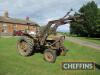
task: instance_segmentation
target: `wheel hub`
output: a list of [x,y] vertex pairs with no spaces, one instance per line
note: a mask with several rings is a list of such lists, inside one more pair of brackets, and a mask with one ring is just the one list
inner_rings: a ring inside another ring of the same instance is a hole
[[53,58],[52,54],[50,52],[46,52],[48,53],[45,53],[45,56],[46,60],[51,61]]
[[21,41],[23,42],[20,42],[19,47],[20,45],[21,51],[22,49],[25,53],[27,51],[28,47],[27,43],[25,41]]

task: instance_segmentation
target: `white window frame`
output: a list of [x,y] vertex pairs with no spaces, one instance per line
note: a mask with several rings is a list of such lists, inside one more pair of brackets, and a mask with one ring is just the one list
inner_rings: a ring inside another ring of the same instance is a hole
[[5,23],[3,23],[2,27],[3,25],[3,32],[6,33],[7,33],[7,24]]
[[17,24],[13,25],[13,30],[16,31],[17,31]]

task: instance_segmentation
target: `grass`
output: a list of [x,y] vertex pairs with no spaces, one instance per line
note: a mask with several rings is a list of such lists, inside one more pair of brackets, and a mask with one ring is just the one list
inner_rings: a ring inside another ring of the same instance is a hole
[[78,39],[90,42],[97,44],[99,44],[100,46],[100,38],[96,38],[84,37],[74,37],[76,38],[80,38]]
[[100,52],[97,50],[96,50],[86,47],[67,41],[64,42],[64,45],[69,48],[69,51],[66,56],[58,56],[56,62],[54,63],[49,63],[44,61],[43,59],[43,55],[39,53],[34,54],[33,56],[27,57],[20,56],[17,51],[16,44],[16,42],[18,38],[14,37],[10,37],[12,38],[0,38],[0,75],[98,75],[100,74],[100,70],[96,68],[96,70],[90,70],[92,71],[86,70],[75,70],[77,71],[71,70],[67,71],[62,70],[61,66],[61,62],[68,61],[94,61],[98,64],[100,64]]

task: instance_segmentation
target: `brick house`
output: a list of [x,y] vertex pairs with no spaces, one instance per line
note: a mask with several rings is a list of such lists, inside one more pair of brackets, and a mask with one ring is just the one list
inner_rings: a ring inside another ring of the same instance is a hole
[[5,11],[3,16],[0,16],[0,35],[13,35],[14,31],[19,31],[20,30],[25,31],[26,30],[36,32],[36,30],[38,26],[38,24],[34,22],[30,21],[28,17],[24,20],[13,18],[9,17],[7,10],[6,13]]

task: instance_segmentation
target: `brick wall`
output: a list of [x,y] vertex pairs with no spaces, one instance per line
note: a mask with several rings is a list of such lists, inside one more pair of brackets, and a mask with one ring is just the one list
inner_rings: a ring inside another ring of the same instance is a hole
[[2,32],[2,23],[0,23],[0,32]]
[[25,25],[21,25],[17,24],[17,28],[16,26],[17,30],[23,30],[27,29],[27,26]]
[[8,22],[7,26],[8,24],[7,29],[8,33],[13,33],[13,24],[9,24]]
[[3,35],[2,28],[3,30],[3,24],[6,24],[7,26],[7,33],[3,33],[6,34],[11,34],[9,35],[13,34],[14,29],[18,30],[16,31],[28,29],[31,31],[36,31],[36,26],[29,26],[29,27],[26,25],[17,24],[5,23],[0,23],[0,31]]
[[36,26],[29,26],[29,30],[32,31],[36,32]]

